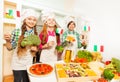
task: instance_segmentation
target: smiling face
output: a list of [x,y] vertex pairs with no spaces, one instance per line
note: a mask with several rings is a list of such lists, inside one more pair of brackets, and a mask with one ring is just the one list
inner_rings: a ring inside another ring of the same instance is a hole
[[54,27],[56,24],[55,20],[52,18],[48,18],[46,22],[46,24],[50,27]]
[[74,22],[72,21],[71,20],[68,24],[68,29],[71,31],[73,31],[76,26]]
[[31,17],[27,17],[25,20],[26,24],[28,27],[32,28],[36,25],[37,21],[37,19],[33,16],[29,16]]

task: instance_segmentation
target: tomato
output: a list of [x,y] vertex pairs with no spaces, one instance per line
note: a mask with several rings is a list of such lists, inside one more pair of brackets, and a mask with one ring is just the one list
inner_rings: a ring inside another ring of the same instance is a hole
[[80,63],[84,63],[88,61],[87,60],[86,58],[80,58],[79,61]]
[[112,62],[110,61],[106,61],[105,64],[106,65],[110,64]]
[[87,59],[85,58],[80,58],[76,57],[74,61],[78,63],[83,63],[87,62]]
[[120,76],[120,72],[119,71],[118,76]]
[[107,80],[103,78],[99,78],[98,81],[99,82],[109,82]]

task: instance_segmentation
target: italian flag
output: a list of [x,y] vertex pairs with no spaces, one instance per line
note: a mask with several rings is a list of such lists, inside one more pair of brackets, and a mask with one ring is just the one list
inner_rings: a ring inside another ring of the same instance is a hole
[[62,34],[63,33],[63,29],[61,28],[57,28],[56,31],[57,34]]

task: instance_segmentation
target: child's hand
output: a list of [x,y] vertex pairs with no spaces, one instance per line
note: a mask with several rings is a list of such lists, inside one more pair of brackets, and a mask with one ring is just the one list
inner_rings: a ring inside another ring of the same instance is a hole
[[38,49],[37,46],[31,46],[31,51],[36,51],[37,53]]
[[53,41],[51,41],[47,43],[49,47],[51,47],[56,43]]
[[83,41],[82,44],[83,46],[87,45],[86,41]]
[[43,46],[43,48],[48,49],[52,47],[55,43],[54,41],[51,41],[47,43]]
[[11,35],[9,34],[4,34],[4,40],[5,38],[6,42],[10,42],[11,38]]

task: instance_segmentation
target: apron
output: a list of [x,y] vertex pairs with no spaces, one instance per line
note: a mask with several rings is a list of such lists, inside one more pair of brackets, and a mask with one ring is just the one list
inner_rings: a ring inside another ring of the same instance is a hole
[[48,36],[48,42],[47,43],[51,41],[54,41],[56,43],[49,49],[44,49],[42,50],[40,58],[41,62],[45,63],[56,62],[57,60],[57,55],[55,55],[55,48],[57,44],[56,41],[56,37],[54,36]]

